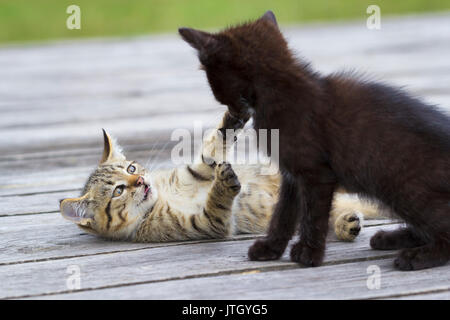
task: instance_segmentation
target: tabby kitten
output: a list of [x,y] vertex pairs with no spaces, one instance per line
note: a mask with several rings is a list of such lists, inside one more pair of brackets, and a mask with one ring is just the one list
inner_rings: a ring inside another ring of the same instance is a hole
[[450,118],[431,106],[411,97],[403,91],[378,83],[363,80],[351,74],[340,73],[324,76],[312,71],[308,64],[296,58],[290,50],[278,27],[274,14],[269,11],[260,19],[213,34],[186,28],[179,29],[180,36],[196,49],[216,99],[227,106],[231,113],[245,120],[252,114],[255,129],[279,129],[279,144],[280,167],[283,177],[280,194],[266,238],[255,243],[249,250],[249,258],[255,260],[267,260],[279,258],[296,230],[300,229],[300,240],[291,248],[291,259],[305,266],[319,266],[323,260],[330,208],[334,192],[338,186],[380,201],[404,220],[408,226],[393,232],[380,232],[371,239],[373,249],[402,249],[394,263],[400,270],[414,270],[443,265],[450,259]]
[[[240,233],[262,233],[266,231],[274,205],[277,201],[280,179],[279,175],[260,175],[261,166],[235,166],[236,174],[230,164],[218,161],[234,145],[223,139],[224,128],[238,129],[243,127],[244,123],[227,112],[217,130],[213,131],[204,141],[199,159],[195,164],[164,171],[150,172],[136,162],[127,160],[118,145],[108,134],[104,131],[104,151],[100,165],[90,176],[79,198],[61,200],[60,208],[62,215],[88,232],[107,238],[129,240],[139,242],[155,242],[211,238],[221,238]],[[377,217],[377,208],[352,199],[345,195],[336,196],[335,205],[331,218],[338,240],[353,241],[360,231],[363,218],[360,211],[370,218]]]

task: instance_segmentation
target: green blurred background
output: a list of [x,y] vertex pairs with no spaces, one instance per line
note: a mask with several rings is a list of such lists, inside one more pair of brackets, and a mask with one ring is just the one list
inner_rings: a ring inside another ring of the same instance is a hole
[[[210,28],[221,27],[238,22],[255,18],[269,9],[274,11],[280,23],[285,24],[303,23],[313,21],[322,21],[356,19],[367,19],[366,8],[373,3],[381,7],[381,16],[449,10],[450,0],[282,0],[128,0],[0,0],[0,43],[35,40],[34,41],[69,38],[138,35],[151,33],[164,32],[174,33],[178,26],[192,26],[198,28]],[[66,9],[71,3],[81,7],[81,30],[67,30],[66,25],[67,14]]]

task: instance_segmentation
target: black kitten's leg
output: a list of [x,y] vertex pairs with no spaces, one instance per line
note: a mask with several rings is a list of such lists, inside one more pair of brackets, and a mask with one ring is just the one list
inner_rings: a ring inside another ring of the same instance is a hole
[[264,239],[256,241],[249,249],[248,255],[251,260],[274,260],[280,258],[284,251],[289,241],[292,237],[297,228],[298,207],[300,203],[300,199],[298,197],[298,190],[297,181],[292,177],[287,175],[283,177],[281,186],[279,199],[272,216],[267,236]]
[[301,208],[300,215],[300,239],[291,249],[291,260],[297,262],[303,266],[310,267],[319,266],[323,260],[328,229],[329,216],[335,187],[335,183],[317,183],[305,182],[301,190],[301,195],[304,204]]
[[[432,198],[429,202],[429,211],[417,211],[423,215],[422,223],[415,222],[414,228],[421,231],[422,236],[427,238],[426,244],[415,248],[406,248],[399,253],[394,263],[397,268],[401,270],[417,270],[439,266],[446,264],[450,259],[450,222],[449,215],[448,198],[443,198],[442,200],[438,199],[433,204]],[[419,219],[416,214],[416,219]]]
[[407,249],[402,250],[399,254],[397,258],[395,259],[394,264],[398,269],[406,271],[413,270],[417,270],[429,268],[444,265],[450,260],[450,242],[443,240],[439,240],[426,245],[419,247]]
[[407,248],[412,248],[421,246],[425,244],[425,241],[416,234],[413,229],[409,227],[391,231],[385,231],[381,230],[376,233],[370,240],[370,244],[373,249],[382,250],[393,250]]
[[[220,130],[225,141],[226,139],[226,130],[233,129],[231,130],[236,130],[244,128],[245,124],[248,120],[249,119],[248,117],[240,118],[236,117],[233,115],[228,111],[226,111],[223,117],[222,122],[219,126],[219,130]],[[234,136],[234,139],[236,139],[236,136]]]

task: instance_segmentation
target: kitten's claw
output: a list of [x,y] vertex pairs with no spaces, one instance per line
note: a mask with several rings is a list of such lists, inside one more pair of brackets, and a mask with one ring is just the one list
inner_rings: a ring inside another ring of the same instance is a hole
[[338,239],[344,241],[353,241],[359,234],[361,230],[362,226],[363,219],[362,215],[358,212],[354,211],[342,214],[336,219],[335,224],[335,232]]
[[224,162],[217,165],[215,171],[216,169],[216,176],[223,184],[226,188],[234,194],[238,194],[240,192],[241,186],[241,185],[237,176],[233,170],[231,165],[226,162]]
[[296,262],[305,267],[316,267],[321,265],[323,260],[324,254],[324,248],[313,248],[305,244],[301,240],[292,247],[290,253],[291,261]]

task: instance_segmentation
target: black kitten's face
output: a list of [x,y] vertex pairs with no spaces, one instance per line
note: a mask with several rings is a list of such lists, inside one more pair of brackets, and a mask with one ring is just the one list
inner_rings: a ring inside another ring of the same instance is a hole
[[239,59],[239,54],[228,39],[222,35],[205,35],[203,32],[191,29],[181,29],[180,33],[189,44],[198,50],[199,59],[203,69],[206,73],[209,84],[214,95],[218,102],[227,106],[231,114],[248,121],[249,108],[254,102],[252,85],[253,86],[247,67],[243,61]]
[[220,65],[216,65],[209,67],[204,65],[209,84],[216,99],[221,103],[228,106],[230,113],[240,118],[244,118],[249,119],[246,115],[250,112],[249,108],[252,107],[252,83],[247,79],[234,70],[233,66],[229,64],[224,63]]
[[[258,63],[259,58],[271,50],[271,40],[280,36],[277,23],[274,14],[269,11],[253,23],[227,29],[217,34],[213,34],[188,28],[180,28],[179,32],[183,39],[198,51],[199,59],[206,73],[211,88],[217,100],[228,107],[231,114],[244,120],[248,119],[252,109],[256,108],[257,101],[254,87],[257,76],[252,66],[257,65],[271,65],[266,61]],[[284,46],[284,39],[280,44]],[[279,46],[280,42],[274,44]]]

